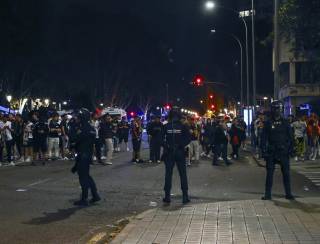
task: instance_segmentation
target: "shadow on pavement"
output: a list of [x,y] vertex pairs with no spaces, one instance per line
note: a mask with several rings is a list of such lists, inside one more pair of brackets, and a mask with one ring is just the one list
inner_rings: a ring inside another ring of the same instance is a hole
[[290,209],[298,209],[304,211],[302,212],[311,213],[320,213],[320,206],[319,204],[309,203],[300,202],[296,200],[292,201],[286,202],[275,200],[273,200],[274,204],[279,207]]
[[24,223],[24,224],[35,225],[49,224],[55,222],[61,221],[67,219],[79,210],[85,208],[83,207],[71,207],[73,208],[63,209],[58,209],[58,212],[48,213],[45,212],[43,217],[34,218],[29,221],[25,222]]

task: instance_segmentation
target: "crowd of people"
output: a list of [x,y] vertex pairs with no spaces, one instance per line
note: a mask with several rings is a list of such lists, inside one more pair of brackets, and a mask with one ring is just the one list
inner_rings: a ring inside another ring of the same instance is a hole
[[[73,114],[60,115],[56,112],[43,116],[36,111],[25,117],[18,115],[0,115],[0,165],[5,164],[14,165],[18,161],[29,162],[34,165],[38,160],[44,164],[47,160],[70,160],[75,158],[75,139],[78,128],[77,117]],[[225,116],[198,119],[194,117],[182,116],[182,121],[190,130],[191,141],[186,150],[187,166],[199,162],[200,157],[211,158],[213,165],[217,165],[219,160],[223,160],[226,165],[231,165],[230,159],[239,159],[239,148],[245,145],[247,126],[242,117],[232,118]],[[96,132],[96,138],[94,146],[94,161],[106,165],[111,165],[114,153],[129,151],[129,138],[131,139],[132,149],[132,162],[143,163],[140,151],[144,124],[139,116],[135,116],[130,123],[125,117],[113,116],[106,114],[102,116],[97,113],[92,113],[91,124]],[[315,160],[320,156],[320,124],[319,119],[314,113],[309,116],[288,117],[294,137],[294,157],[296,161]],[[154,115],[146,127],[149,145],[149,163],[160,163],[164,134],[163,127],[168,122]],[[251,125],[251,144],[256,151],[257,157],[263,157],[263,149],[262,140],[264,124],[267,119],[265,114],[259,113]],[[228,155],[228,143],[232,151]]]
[[[0,165],[6,164],[14,166],[16,162],[23,162],[30,163],[34,165],[38,162],[44,163],[49,160],[71,160],[75,158],[75,140],[78,129],[79,123],[75,114],[66,114],[60,115],[56,112],[49,113],[51,115],[40,113],[35,111],[24,117],[19,114],[0,115]],[[191,143],[186,147],[187,166],[199,162],[200,157],[212,158],[215,166],[218,160],[223,160],[229,166],[231,157],[235,159],[239,158],[239,148],[244,143],[246,136],[246,125],[242,118],[234,118],[232,121],[229,117],[221,116],[219,117],[197,119],[193,117],[182,117],[182,122],[190,129]],[[141,151],[142,134],[144,129],[143,122],[139,116],[135,116],[131,121],[127,121],[126,117],[103,115],[94,112],[91,116],[91,126],[95,129],[96,135],[94,147],[94,161],[104,165],[112,165],[113,154],[119,152],[130,151],[128,142],[130,137],[132,148],[132,162],[137,163],[143,163],[140,151]],[[163,128],[167,121],[156,116],[150,118],[150,122],[146,126],[150,150],[148,163],[160,163],[163,144],[164,134]],[[232,153],[227,155],[228,143],[232,145]]]
[[[23,161],[33,164],[40,160],[43,164],[48,160],[67,160],[75,158],[75,139],[79,129],[79,122],[76,114],[65,114],[61,116],[55,111],[48,116],[37,112],[33,112],[24,118],[19,114],[0,115],[0,166],[5,162],[10,165],[14,166],[16,162]],[[103,164],[108,165],[112,164],[112,155],[114,152],[129,151],[128,143],[130,130],[132,135],[132,140],[134,144],[135,160],[139,160],[139,155],[142,130],[141,122],[139,117],[133,119],[131,126],[124,117],[123,119],[116,117],[113,118],[108,114],[101,116],[96,113],[92,113],[91,124],[94,128],[96,133],[96,137],[94,149],[95,153],[94,159]]]
[[[293,136],[294,140],[294,149],[291,156],[297,161],[311,160],[314,161],[318,158],[320,158],[320,124],[319,117],[313,113],[309,116],[304,115],[302,116],[288,116],[288,122],[290,123]],[[265,123],[267,119],[266,115],[261,113],[257,117],[251,124],[251,138],[252,144],[256,151],[258,157],[262,157],[264,145],[263,144],[263,131]]]
[[[187,165],[189,166],[193,163],[199,163],[200,157],[213,158],[213,165],[217,165],[218,160],[223,160],[227,165],[231,165],[230,158],[237,159],[239,158],[239,148],[245,144],[247,126],[242,117],[232,119],[227,116],[220,116],[209,118],[198,119],[194,117],[186,117],[182,116],[182,120],[181,122],[189,128],[190,134],[190,142],[186,148]],[[149,136],[150,148],[150,158],[149,162],[160,162],[160,149],[162,142],[162,138],[161,131],[164,129],[159,117],[152,119],[147,128],[147,132]],[[228,156],[228,144],[231,144],[232,148],[232,152]]]

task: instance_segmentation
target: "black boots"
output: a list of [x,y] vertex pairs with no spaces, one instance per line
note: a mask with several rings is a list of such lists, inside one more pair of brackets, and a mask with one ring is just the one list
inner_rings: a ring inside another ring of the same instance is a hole
[[170,193],[166,192],[165,195],[164,199],[163,197],[163,202],[169,204],[171,201],[171,197]]
[[190,201],[189,197],[187,192],[184,192],[183,195],[182,203],[185,204],[189,203]]

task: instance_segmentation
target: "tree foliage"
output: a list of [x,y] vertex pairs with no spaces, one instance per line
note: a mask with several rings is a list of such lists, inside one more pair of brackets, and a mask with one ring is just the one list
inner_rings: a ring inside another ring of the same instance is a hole
[[284,0],[281,5],[280,10],[280,23],[281,31],[283,35],[288,41],[293,42],[293,47],[296,54],[304,54],[307,52],[314,57],[318,56],[320,52],[320,0]]

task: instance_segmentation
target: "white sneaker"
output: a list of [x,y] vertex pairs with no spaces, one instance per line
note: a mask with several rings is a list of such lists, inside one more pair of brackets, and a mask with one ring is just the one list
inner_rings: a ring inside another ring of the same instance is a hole
[[153,163],[153,161],[151,160],[149,160],[148,163]]
[[27,158],[26,158],[25,162],[31,162],[31,158],[29,157]]
[[126,151],[127,149],[127,153],[128,152],[131,150],[127,147]]
[[9,165],[11,166],[15,166],[15,163],[14,162],[10,162]]
[[105,160],[106,158],[107,157],[103,156],[102,155],[101,160]]
[[296,161],[298,161],[298,157],[296,155],[295,160]]
[[159,160],[156,162],[159,164],[162,162]]
[[65,157],[62,159],[66,161],[67,160],[69,160],[69,158]]
[[96,156],[93,156],[93,161],[96,161],[97,160]]
[[187,166],[191,166],[191,162],[187,162]]
[[316,159],[315,158],[311,158],[311,161],[315,161]]
[[219,161],[223,161],[223,158],[221,157],[218,158]]
[[203,152],[199,155],[202,157],[206,156],[207,155]]
[[103,164],[108,165],[112,165],[112,162],[106,162]]

